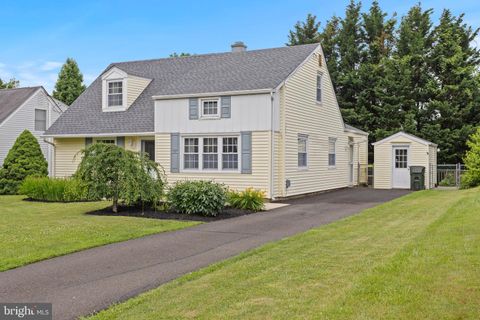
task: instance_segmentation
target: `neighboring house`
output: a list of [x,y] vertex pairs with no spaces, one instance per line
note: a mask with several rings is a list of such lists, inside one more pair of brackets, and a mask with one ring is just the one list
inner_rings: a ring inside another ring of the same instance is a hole
[[55,139],[55,175],[59,177],[69,176],[74,173],[80,160],[76,153],[88,144],[98,142],[115,143],[130,150],[146,152],[165,168],[169,184],[182,179],[211,179],[225,184],[234,189],[256,188],[264,190],[269,198],[279,198],[345,187],[358,184],[358,164],[367,165],[368,134],[344,124],[320,45],[315,44],[249,51],[242,42],[232,45],[232,52],[163,59],[113,63],[100,75],[44,135]]
[[42,86],[36,87],[29,87],[0,90],[0,167],[18,136],[26,129],[30,131],[38,140],[43,153],[49,164],[49,172],[52,173],[53,147],[45,141],[42,136],[45,132],[60,115],[66,109],[66,105],[52,98]]
[[421,166],[425,167],[425,188],[428,189],[437,186],[437,145],[431,142],[404,132],[399,132],[373,144],[374,148],[374,188],[383,189],[390,189],[394,188],[403,189],[409,189],[411,186],[411,179],[410,166]]

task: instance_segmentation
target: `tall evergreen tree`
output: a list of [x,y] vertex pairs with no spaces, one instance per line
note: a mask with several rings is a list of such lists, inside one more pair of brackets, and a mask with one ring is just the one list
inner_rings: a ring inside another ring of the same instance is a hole
[[74,59],[68,58],[65,63],[62,67],[57,80],[53,93],[53,97],[63,102],[68,105],[71,105],[86,88],[83,82],[83,76],[79,69],[78,65]]
[[316,15],[308,14],[305,22],[301,22],[299,21],[295,24],[294,29],[289,32],[288,41],[287,45],[290,46],[305,44],[317,43],[320,42],[320,32],[319,34],[320,23],[316,21]]
[[358,114],[357,105],[358,95],[361,89],[360,81],[358,75],[358,71],[361,62],[363,47],[361,32],[361,21],[360,17],[361,3],[351,0],[346,9],[345,16],[340,22],[340,28],[337,39],[338,43],[338,52],[339,56],[337,86],[337,98],[346,122],[355,126],[361,126],[361,120]]
[[340,19],[334,15],[326,24],[324,29],[320,35],[320,39],[324,55],[326,60],[329,73],[332,81],[335,87],[336,87],[338,75],[338,61],[339,57],[338,50],[338,36]]
[[5,82],[0,79],[0,89],[6,89],[17,88],[19,85],[19,81],[14,79],[10,79],[9,81]]
[[431,115],[429,121],[422,130],[423,136],[437,134],[437,143],[441,146],[439,156],[441,162],[460,162],[466,149],[466,142],[469,136],[475,131],[475,127],[480,123],[480,92],[478,71],[480,70],[480,51],[472,45],[472,41],[478,36],[479,29],[474,30],[463,22],[463,14],[457,17],[453,16],[449,10],[444,10],[441,16],[439,24],[433,31],[433,46],[428,61],[435,80],[436,90],[428,109]]
[[390,57],[395,44],[395,36],[394,34],[396,21],[395,16],[387,19],[387,13],[382,11],[377,1],[374,0],[368,12],[362,14],[361,29],[362,40],[365,46],[362,52],[362,60],[358,72],[358,76],[360,83],[357,102],[355,107],[359,123],[357,125],[366,131],[371,133],[371,139],[378,140],[377,133],[383,139],[382,132],[391,132],[393,128],[398,128],[399,115],[395,112],[395,108],[389,108],[385,103],[384,99],[385,87],[388,83],[389,74],[387,74],[385,65]]

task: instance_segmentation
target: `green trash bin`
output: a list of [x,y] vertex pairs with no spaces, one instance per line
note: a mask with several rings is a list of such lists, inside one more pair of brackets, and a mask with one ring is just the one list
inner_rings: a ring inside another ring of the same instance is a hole
[[411,188],[411,190],[415,191],[424,190],[425,188],[425,167],[421,166],[410,166]]

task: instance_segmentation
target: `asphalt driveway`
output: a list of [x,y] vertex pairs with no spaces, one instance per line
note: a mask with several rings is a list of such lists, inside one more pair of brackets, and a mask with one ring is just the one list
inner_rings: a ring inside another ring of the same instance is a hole
[[40,262],[0,273],[0,302],[53,302],[54,319],[72,319],[101,310],[116,302],[122,301],[190,272],[269,242],[281,239],[359,212],[364,209],[394,199],[409,192],[401,190],[376,190],[364,188],[353,188],[340,190],[309,197],[286,201],[292,205],[267,212],[209,223],[177,231],[158,234],[95,248]]

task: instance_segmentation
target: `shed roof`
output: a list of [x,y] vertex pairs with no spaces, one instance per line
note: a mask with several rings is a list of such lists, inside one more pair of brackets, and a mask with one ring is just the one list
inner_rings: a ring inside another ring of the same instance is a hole
[[438,145],[434,143],[421,138],[411,134],[406,133],[402,131],[399,132],[383,139],[374,143],[371,144],[373,145],[377,145],[385,143],[395,139],[399,137],[403,137],[408,139],[422,144],[427,145],[437,146]]

